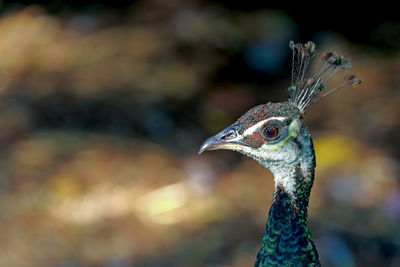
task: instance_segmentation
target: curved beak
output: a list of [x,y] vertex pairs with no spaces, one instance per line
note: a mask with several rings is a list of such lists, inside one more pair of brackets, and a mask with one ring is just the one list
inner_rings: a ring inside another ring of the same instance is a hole
[[240,143],[237,132],[235,126],[229,126],[217,134],[209,138],[203,142],[199,149],[198,154],[200,154],[205,151],[209,150],[228,149],[233,149],[239,145],[240,145]]

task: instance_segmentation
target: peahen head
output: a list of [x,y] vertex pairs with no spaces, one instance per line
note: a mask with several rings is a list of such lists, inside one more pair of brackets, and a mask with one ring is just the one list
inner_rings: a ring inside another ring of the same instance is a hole
[[348,70],[351,66],[349,61],[333,52],[327,52],[323,57],[323,63],[319,72],[310,78],[305,78],[307,68],[312,58],[317,54],[314,43],[299,44],[289,43],[293,52],[292,81],[289,90],[289,98],[287,102],[269,103],[253,107],[235,122],[204,142],[199,149],[199,153],[209,150],[226,149],[236,151],[251,157],[267,168],[271,170],[275,177],[275,186],[282,186],[287,192],[292,194],[295,189],[294,173],[298,169],[307,170],[309,165],[314,163],[314,152],[310,135],[303,121],[303,116],[306,108],[320,98],[342,87],[361,83],[354,75],[347,76],[341,85],[330,90],[326,90],[324,83],[333,76],[338,70]]
[[302,120],[302,116],[299,109],[288,102],[281,103],[269,103],[254,107],[248,111],[234,123],[227,127],[217,134],[207,139],[200,148],[199,153],[207,150],[226,149],[239,152],[253,158],[265,167],[271,170],[275,176],[276,186],[280,185],[289,192],[293,193],[294,187],[293,175],[291,175],[299,163],[307,162],[303,155],[308,155],[313,152],[309,134]]

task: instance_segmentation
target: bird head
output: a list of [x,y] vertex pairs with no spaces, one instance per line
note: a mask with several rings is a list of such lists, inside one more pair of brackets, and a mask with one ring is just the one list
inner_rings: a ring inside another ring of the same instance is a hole
[[242,116],[238,120],[215,135],[207,139],[200,147],[199,153],[209,150],[226,149],[236,151],[251,157],[259,162],[266,167],[270,168],[274,165],[283,163],[288,164],[296,161],[301,153],[302,145],[303,141],[309,136],[302,121],[302,116],[299,109],[288,102],[280,103],[269,103],[253,107]]
[[317,52],[314,42],[308,42],[304,44],[290,42],[289,46],[292,51],[292,75],[291,84],[288,89],[289,97],[287,102],[263,104],[252,108],[248,111],[234,123],[208,139],[200,146],[199,153],[209,150],[225,149],[237,151],[253,158],[276,174],[281,172],[308,160],[313,162],[304,163],[308,165],[314,164],[314,153],[311,138],[302,120],[306,108],[319,99],[342,87],[355,86],[361,83],[355,75],[348,75],[342,84],[332,89],[327,90],[325,84],[337,71],[351,69],[351,63],[345,58],[332,51],[325,53],[322,58],[323,62],[319,71],[311,76],[307,76],[307,67]]

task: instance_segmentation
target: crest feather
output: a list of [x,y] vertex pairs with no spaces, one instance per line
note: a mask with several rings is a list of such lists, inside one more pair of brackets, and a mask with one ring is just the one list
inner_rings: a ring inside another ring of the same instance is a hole
[[290,41],[289,48],[292,49],[292,70],[291,85],[289,88],[289,102],[303,112],[307,107],[321,98],[341,88],[349,86],[357,86],[362,82],[354,75],[349,75],[345,77],[345,81],[340,85],[334,88],[327,90],[324,84],[335,75],[338,70],[349,70],[352,66],[349,60],[333,51],[329,51],[324,54],[322,58],[323,62],[319,71],[311,77],[305,77],[310,63],[314,56],[318,55],[315,43],[310,41],[304,44]]

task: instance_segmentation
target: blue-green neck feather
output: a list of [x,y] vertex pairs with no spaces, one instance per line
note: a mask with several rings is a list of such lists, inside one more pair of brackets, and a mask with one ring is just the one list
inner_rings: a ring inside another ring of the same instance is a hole
[[[272,205],[269,211],[266,229],[263,236],[262,245],[257,257],[255,264],[256,267],[267,266],[320,266],[318,258],[318,254],[308,229],[307,214],[307,209],[312,185],[314,178],[315,161],[313,156],[311,165],[308,170],[301,170],[299,162],[294,178],[296,182],[296,191],[294,196],[289,195],[284,188],[278,186],[275,191]],[[311,153],[314,157],[314,150],[311,142]]]

